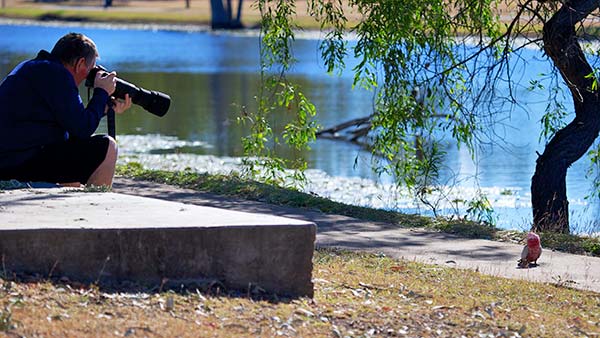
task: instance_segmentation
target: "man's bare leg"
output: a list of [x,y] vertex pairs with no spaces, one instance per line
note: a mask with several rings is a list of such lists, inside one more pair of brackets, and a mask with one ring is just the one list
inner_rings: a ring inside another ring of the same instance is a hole
[[86,183],[86,185],[103,186],[112,187],[113,178],[114,178],[115,169],[118,153],[117,143],[112,137],[108,136],[109,143],[105,159],[92,174]]
[[57,183],[62,187],[70,187],[79,188],[83,185],[79,182],[68,182],[66,183]]

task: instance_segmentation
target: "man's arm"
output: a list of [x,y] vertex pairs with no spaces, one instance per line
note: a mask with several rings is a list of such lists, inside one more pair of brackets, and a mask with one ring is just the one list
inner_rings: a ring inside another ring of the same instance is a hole
[[88,137],[94,133],[98,126],[101,119],[104,115],[104,110],[106,105],[109,100],[109,95],[105,89],[99,88],[95,88],[91,99],[86,108],[84,105],[79,94],[78,89],[72,77],[67,71],[53,67],[46,78],[45,85],[41,85],[38,89],[48,104],[55,117],[57,122],[73,136],[80,137]]

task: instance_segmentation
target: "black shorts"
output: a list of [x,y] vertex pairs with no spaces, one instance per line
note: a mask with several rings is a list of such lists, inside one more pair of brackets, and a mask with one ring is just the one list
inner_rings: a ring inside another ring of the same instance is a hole
[[63,142],[42,147],[38,153],[31,159],[16,167],[5,169],[0,169],[0,180],[4,180],[15,179],[24,182],[35,182],[68,183],[77,182],[85,184],[93,173],[105,159],[109,144],[109,138],[105,135],[95,135],[91,137],[82,139],[73,138]]

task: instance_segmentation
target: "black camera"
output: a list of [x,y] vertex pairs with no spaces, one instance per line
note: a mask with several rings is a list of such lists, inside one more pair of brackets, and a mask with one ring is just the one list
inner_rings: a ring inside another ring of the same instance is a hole
[[[169,95],[156,91],[150,91],[116,77],[116,88],[112,96],[123,99],[125,98],[125,94],[129,94],[130,98],[132,99],[132,103],[137,104],[149,112],[160,117],[164,116],[167,112],[169,108],[171,99]],[[93,89],[96,75],[98,71],[102,71],[109,72],[103,67],[98,65],[89,72],[84,85]]]

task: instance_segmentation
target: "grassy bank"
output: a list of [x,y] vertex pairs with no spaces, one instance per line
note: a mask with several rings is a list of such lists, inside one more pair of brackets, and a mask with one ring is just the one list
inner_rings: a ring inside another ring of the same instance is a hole
[[[191,2],[191,8],[184,8],[184,2],[166,1],[138,1],[134,0],[126,1],[115,1],[113,6],[106,9],[102,7],[103,2],[86,3],[71,1],[65,1],[52,4],[46,3],[38,3],[8,0],[9,4],[4,8],[0,8],[0,17],[45,21],[56,20],[61,21],[84,22],[119,23],[168,24],[189,24],[205,26],[210,26],[211,20],[211,12],[209,2]],[[260,12],[252,6],[253,1],[245,1],[242,13],[242,22],[245,27],[252,28],[259,26],[260,18]],[[296,20],[297,25],[306,29],[319,29],[320,25],[308,15],[305,3],[299,3]]]
[[455,269],[394,260],[380,255],[318,250],[314,258],[315,298],[285,299],[251,293],[238,293],[207,286],[201,290],[125,292],[121,290],[103,290],[93,285],[82,285],[65,280],[16,280],[0,279],[0,336],[3,332],[8,336],[57,336],[80,337],[90,336],[205,337],[269,337],[280,336],[303,337],[370,337],[374,336],[449,337],[521,337],[557,337],[592,336],[600,331],[600,295],[557,286],[485,276],[471,271],[456,273]]
[[200,13],[156,12],[141,12],[113,10],[108,11],[98,10],[90,10],[74,8],[72,9],[57,9],[38,7],[13,7],[9,8],[0,9],[0,17],[37,20],[45,21],[54,20],[84,22],[136,23],[191,24],[206,25],[210,25],[210,20],[209,13]]
[[[125,166],[119,166],[117,170],[118,175],[207,192],[273,204],[321,211],[325,213],[338,214],[369,221],[386,222],[402,227],[422,227],[459,235],[465,237],[521,242],[524,237],[523,233],[512,231],[503,231],[489,225],[465,220],[450,220],[443,218],[434,218],[383,210],[349,205],[329,200],[323,197],[243,179],[235,175],[216,175],[200,174],[190,171],[174,172],[144,169],[140,164],[131,163]],[[561,234],[541,233],[542,245],[547,248],[573,253],[600,256],[600,239]]]

